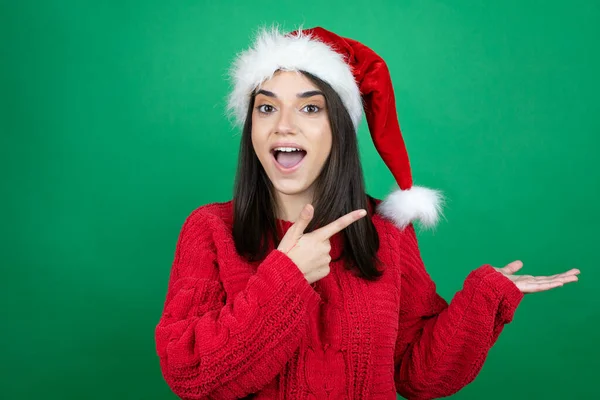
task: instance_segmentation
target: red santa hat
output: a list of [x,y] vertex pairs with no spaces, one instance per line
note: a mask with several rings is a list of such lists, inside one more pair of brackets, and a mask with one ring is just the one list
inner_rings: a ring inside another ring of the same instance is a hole
[[378,212],[391,220],[400,228],[416,221],[427,227],[435,225],[440,215],[442,200],[441,192],[413,184],[408,155],[398,121],[392,82],[387,66],[383,59],[368,47],[354,40],[342,37],[320,27],[301,29],[287,34],[282,33],[276,28],[264,29],[259,32],[253,46],[238,55],[231,69],[233,89],[229,96],[228,108],[241,126],[244,122],[252,92],[279,70],[308,72],[329,83],[341,99],[357,129],[364,111],[372,139],[376,149],[394,177],[398,186],[378,206]]

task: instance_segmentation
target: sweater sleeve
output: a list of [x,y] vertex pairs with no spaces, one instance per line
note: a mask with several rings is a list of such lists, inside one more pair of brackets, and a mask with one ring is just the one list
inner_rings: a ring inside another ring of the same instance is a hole
[[258,267],[256,273],[250,277],[245,288],[232,298],[227,297],[219,277],[219,268],[226,268],[217,257],[214,240],[229,240],[215,236],[211,227],[211,216],[196,211],[186,219],[177,243],[163,311],[155,331],[156,347],[163,376],[173,392],[183,399],[228,399],[241,398],[258,391],[274,379],[294,353],[307,329],[307,314],[319,304],[320,298],[291,259],[278,250],[273,250]]
[[496,341],[504,326],[510,322],[523,294],[512,281],[487,264],[476,269],[468,275],[461,290],[457,292],[449,304],[436,292],[436,286],[425,269],[420,254],[413,226],[409,225],[399,235],[397,251],[401,269],[401,298],[398,335],[395,351],[395,380],[397,392],[408,399],[429,399],[449,396],[457,392],[475,379],[482,367],[489,350]]

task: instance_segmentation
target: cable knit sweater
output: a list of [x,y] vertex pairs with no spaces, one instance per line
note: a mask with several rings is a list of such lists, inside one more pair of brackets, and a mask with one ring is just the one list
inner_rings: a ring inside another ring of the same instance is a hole
[[[423,265],[412,224],[401,230],[377,213],[371,215],[381,243],[378,255],[383,264],[384,274],[378,281],[366,281],[345,268],[342,261],[332,262],[327,276],[311,285],[291,259],[273,247],[263,262],[249,263],[237,254],[232,237],[233,202],[203,205],[190,214],[183,225],[176,247],[163,311],[155,331],[156,347],[163,376],[173,392],[183,399],[396,399],[396,393],[410,399],[428,399],[449,396],[471,382],[479,372],[490,349],[505,325],[511,321],[515,310],[523,296],[514,283],[487,264],[470,273],[449,304],[436,293],[436,287]],[[331,257],[335,260],[342,250],[342,232],[331,237]],[[278,220],[281,234],[285,233],[293,222]]]

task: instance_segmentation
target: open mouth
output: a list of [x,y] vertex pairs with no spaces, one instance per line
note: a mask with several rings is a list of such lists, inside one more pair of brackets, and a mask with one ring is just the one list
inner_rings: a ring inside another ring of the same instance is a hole
[[275,149],[271,151],[276,162],[283,170],[292,169],[300,164],[306,155],[307,153],[306,151],[301,149],[295,148],[288,148],[284,149]]

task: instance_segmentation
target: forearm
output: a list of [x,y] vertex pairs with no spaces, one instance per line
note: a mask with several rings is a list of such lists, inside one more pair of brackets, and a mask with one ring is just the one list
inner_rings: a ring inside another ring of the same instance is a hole
[[408,398],[435,398],[448,396],[455,393],[473,380],[480,370],[491,347],[496,341],[505,324],[511,321],[515,310],[523,295],[511,281],[497,272],[490,266],[483,266],[472,272],[465,281],[463,289],[456,294],[449,305],[436,316],[425,321],[404,353],[396,373],[396,382],[399,393]]

